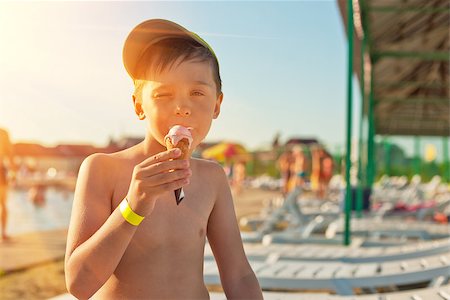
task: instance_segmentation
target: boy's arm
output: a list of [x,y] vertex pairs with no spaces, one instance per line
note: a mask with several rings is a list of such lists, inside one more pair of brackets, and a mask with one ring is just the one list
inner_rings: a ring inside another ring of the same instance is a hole
[[[81,166],[76,188],[68,237],[65,262],[66,284],[69,292],[78,298],[86,299],[92,296],[108,279],[114,272],[129,244],[137,228],[126,221],[117,206],[111,214],[111,195],[115,182],[112,175],[114,167],[111,158],[106,155],[94,155],[87,158]],[[131,209],[140,215],[147,216],[152,213],[155,203],[162,194],[168,191],[172,191],[183,186],[190,175],[187,171],[188,162],[181,160],[172,160],[180,156],[181,152],[177,148],[169,151],[162,152],[146,159],[134,168],[127,197]],[[175,170],[169,174],[169,170]]]
[[106,172],[112,167],[108,163],[109,158],[104,155],[94,155],[87,158],[81,166],[76,187],[68,236],[65,261],[66,284],[70,293],[80,299],[86,299],[90,297],[102,286],[115,270],[137,227],[128,225],[117,209],[111,214],[111,190]]
[[209,218],[207,232],[208,240],[215,257],[219,270],[221,280],[227,299],[263,299],[261,289],[254,273],[249,264],[244,251],[240,234],[239,228],[237,224],[231,193],[226,176],[221,167],[217,165],[213,168],[215,173],[213,177],[217,187],[217,198]]

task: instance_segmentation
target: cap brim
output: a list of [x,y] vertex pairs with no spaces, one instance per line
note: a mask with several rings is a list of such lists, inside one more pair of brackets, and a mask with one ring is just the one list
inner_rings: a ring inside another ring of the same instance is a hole
[[209,45],[202,39],[194,33],[175,23],[164,19],[151,19],[137,25],[129,34],[124,44],[123,53],[123,62],[126,70],[131,77],[135,79],[137,75],[137,65],[142,56],[149,47],[157,42],[167,38],[182,38],[194,40],[212,51]]

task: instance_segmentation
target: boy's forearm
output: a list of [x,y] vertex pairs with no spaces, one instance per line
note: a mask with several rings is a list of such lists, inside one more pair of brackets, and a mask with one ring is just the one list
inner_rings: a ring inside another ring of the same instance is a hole
[[66,282],[69,292],[80,298],[89,298],[104,284],[113,273],[121,259],[131,240],[135,232],[137,227],[128,223],[123,218],[120,212],[117,208],[107,220],[102,227],[86,241],[74,250],[66,261]]
[[260,286],[254,273],[253,272],[243,277],[238,280],[234,281],[234,284],[230,287],[224,287],[227,299],[250,299],[255,300],[263,299],[262,292]]

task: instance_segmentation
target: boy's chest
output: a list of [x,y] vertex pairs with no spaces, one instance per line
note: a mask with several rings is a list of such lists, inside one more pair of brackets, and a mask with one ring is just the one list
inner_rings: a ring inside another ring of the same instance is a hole
[[[204,182],[200,177],[193,175],[191,178],[191,183],[183,188],[185,197],[181,203],[177,206],[175,199],[174,192],[167,192],[156,202],[155,207],[151,215],[147,216],[140,225],[135,235],[135,239],[146,241],[152,245],[164,243],[179,243],[183,241],[189,243],[203,241],[206,235],[208,219],[214,204],[215,192],[212,187]],[[113,194],[112,205],[112,211],[116,208],[127,194],[131,177],[132,170],[125,175],[118,177],[117,183]]]

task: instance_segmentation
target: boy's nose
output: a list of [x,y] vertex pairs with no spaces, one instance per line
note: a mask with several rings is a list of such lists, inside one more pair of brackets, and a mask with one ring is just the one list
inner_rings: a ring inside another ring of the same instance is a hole
[[176,114],[179,116],[189,116],[191,113],[190,108],[189,108],[186,106],[177,106],[176,110]]

